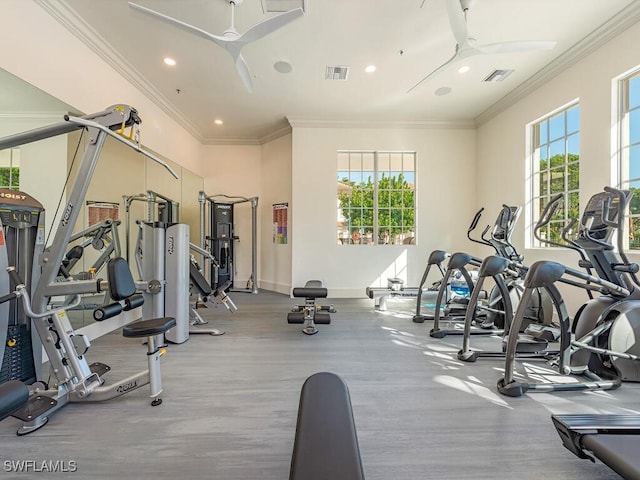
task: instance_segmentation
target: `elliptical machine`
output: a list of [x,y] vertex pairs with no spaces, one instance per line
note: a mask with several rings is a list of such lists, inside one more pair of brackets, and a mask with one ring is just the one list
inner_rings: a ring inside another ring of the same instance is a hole
[[[505,360],[505,375],[498,382],[498,392],[510,396],[520,396],[529,391],[569,391],[619,388],[622,380],[640,381],[639,347],[633,340],[640,332],[640,284],[636,276],[638,265],[629,261],[625,253],[621,234],[624,230],[625,213],[633,192],[606,187],[603,191],[591,197],[582,215],[578,234],[574,243],[586,253],[587,261],[580,261],[580,266],[595,270],[597,277],[552,261],[540,261],[533,264],[526,275],[522,302],[526,301],[536,288],[545,288],[551,297],[560,321],[560,351],[554,362],[560,374],[583,377],[583,381],[569,382],[529,383],[515,380],[515,365],[518,337],[517,332],[524,318],[524,308],[521,303],[515,313],[508,339]],[[572,327],[567,310],[557,286],[557,282],[599,292],[600,296],[590,300],[577,311]],[[613,236],[618,231],[618,253],[614,253]]]

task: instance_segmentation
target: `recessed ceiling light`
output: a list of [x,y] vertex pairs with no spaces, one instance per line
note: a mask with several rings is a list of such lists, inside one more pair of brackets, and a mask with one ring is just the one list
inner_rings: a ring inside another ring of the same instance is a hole
[[219,119],[215,119],[214,122],[217,125],[222,125],[224,123],[223,120]]
[[372,73],[376,71],[377,67],[374,65],[370,65],[366,67],[365,70],[366,73]]
[[165,64],[170,66],[174,66],[176,65],[176,61],[173,59],[169,57],[165,57],[163,60]]
[[434,91],[434,94],[437,96],[442,96],[446,95],[450,93],[452,89],[449,87],[441,87]]
[[285,61],[279,61],[274,63],[274,68],[277,72],[285,74],[286,73],[290,73],[292,70],[292,65],[289,63]]
[[467,65],[463,65],[465,66],[461,66],[458,70],[458,73],[462,74],[467,73],[470,69],[471,68]]

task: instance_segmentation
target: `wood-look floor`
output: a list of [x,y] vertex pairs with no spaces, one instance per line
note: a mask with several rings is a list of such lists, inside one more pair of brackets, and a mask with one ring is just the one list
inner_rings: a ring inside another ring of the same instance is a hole
[[[463,364],[455,358],[461,338],[452,336],[439,341],[428,336],[430,322],[415,324],[410,320],[411,301],[389,301],[390,312],[374,312],[372,299],[338,300],[331,325],[319,325],[320,333],[310,337],[301,333],[299,325],[288,325],[285,317],[294,301],[283,295],[262,292],[258,295],[232,294],[240,310],[231,316],[222,308],[203,314],[213,325],[227,330],[225,336],[194,335],[183,345],[171,345],[163,362],[164,403],[151,408],[144,388],[109,402],[90,404],[71,404],[54,414],[46,427],[23,438],[14,435],[20,421],[10,418],[0,423],[0,479],[57,478],[100,479],[153,479],[280,480],[288,478],[300,389],[305,378],[319,370],[339,373],[349,385],[365,474],[368,480],[467,479],[598,479],[619,478],[605,466],[578,459],[563,448],[550,420],[551,413],[586,412],[626,413],[640,411],[640,385],[626,385],[615,392],[532,394],[519,398],[501,397],[494,388],[502,367],[502,360],[481,360],[474,364]],[[114,333],[96,340],[88,353],[89,360],[105,362],[113,368],[108,377],[124,377],[146,366],[145,346]],[[7,461],[76,461],[78,471],[72,474],[20,473],[8,471]],[[485,347],[494,339],[481,339]]]

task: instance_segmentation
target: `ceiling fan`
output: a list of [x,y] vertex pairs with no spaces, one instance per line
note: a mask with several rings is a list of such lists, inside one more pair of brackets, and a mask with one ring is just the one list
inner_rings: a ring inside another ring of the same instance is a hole
[[265,36],[279,29],[294,20],[304,15],[303,8],[298,8],[272,16],[251,27],[243,33],[238,33],[234,26],[235,7],[241,4],[243,0],[222,0],[231,5],[231,26],[220,36],[209,33],[201,29],[138,4],[129,1],[131,7],[145,14],[213,42],[222,47],[229,53],[234,60],[237,72],[247,90],[251,93],[253,89],[252,79],[248,66],[241,54],[241,50],[244,46]]
[[[451,64],[456,61],[474,56],[487,54],[512,53],[549,50],[555,47],[556,42],[552,41],[508,41],[482,45],[477,45],[475,38],[469,36],[467,29],[467,13],[476,0],[445,0],[450,24],[452,32],[457,42],[454,55],[447,61],[430,73],[411,88],[407,93],[409,93],[442,72]],[[424,0],[421,7],[421,9],[424,4]]]

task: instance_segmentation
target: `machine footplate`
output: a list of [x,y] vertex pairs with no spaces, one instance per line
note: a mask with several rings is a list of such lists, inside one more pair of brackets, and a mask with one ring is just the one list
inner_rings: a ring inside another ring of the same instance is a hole
[[107,365],[99,362],[95,362],[91,364],[90,363],[89,367],[92,373],[94,373],[101,377],[106,373],[108,373],[111,369],[112,368]]
[[43,395],[35,395],[29,398],[26,404],[18,410],[13,413],[12,416],[25,422],[29,422],[40,416],[47,411],[57,405],[57,402],[54,398]]

